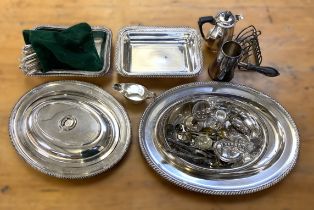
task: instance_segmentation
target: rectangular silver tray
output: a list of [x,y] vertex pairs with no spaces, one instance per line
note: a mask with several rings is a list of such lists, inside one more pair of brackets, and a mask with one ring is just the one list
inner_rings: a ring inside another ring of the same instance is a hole
[[119,73],[124,76],[135,77],[188,77],[197,76],[202,69],[203,61],[201,50],[201,40],[196,30],[191,28],[183,27],[172,28],[168,27],[133,26],[129,26],[121,29],[118,36],[115,57],[115,65],[118,72]]
[[[30,72],[22,66],[20,68],[26,76],[75,76],[96,77],[101,76],[105,74],[109,71],[110,65],[110,60],[112,33],[110,29],[103,27],[97,26],[93,26],[92,29],[96,49],[98,53],[103,59],[104,63],[103,68],[99,71],[95,71],[93,72],[89,71],[77,70],[55,69],[44,73],[40,71],[40,69]],[[34,30],[60,30],[58,31],[64,30],[69,27],[65,26],[61,26],[41,25],[43,26],[38,26],[33,29]],[[106,37],[105,42],[104,39],[104,34]],[[22,58],[23,60],[23,56],[22,54]]]

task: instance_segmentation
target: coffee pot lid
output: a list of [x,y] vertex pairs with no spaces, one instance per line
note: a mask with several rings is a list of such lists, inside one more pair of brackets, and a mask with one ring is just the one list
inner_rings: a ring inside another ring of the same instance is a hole
[[222,26],[220,27],[228,28],[233,27],[236,22],[237,22],[236,17],[230,12],[232,11],[224,11],[217,14],[217,16],[215,18],[217,25]]

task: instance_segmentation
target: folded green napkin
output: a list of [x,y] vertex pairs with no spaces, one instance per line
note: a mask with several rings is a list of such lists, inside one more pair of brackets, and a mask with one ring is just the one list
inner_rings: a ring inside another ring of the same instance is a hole
[[99,57],[95,46],[93,34],[90,26],[86,23],[80,23],[62,31],[46,30],[24,30],[23,33],[25,44],[31,44],[38,57],[39,60],[42,67],[42,72],[46,72],[55,69],[77,70],[92,71],[98,71],[102,69],[103,65],[103,59]]

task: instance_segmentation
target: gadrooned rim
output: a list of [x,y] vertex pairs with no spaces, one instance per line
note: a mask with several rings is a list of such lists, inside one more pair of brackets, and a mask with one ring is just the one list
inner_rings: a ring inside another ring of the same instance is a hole
[[[125,110],[119,102],[110,94],[96,85],[91,83],[73,80],[64,80],[60,81],[56,81],[44,83],[33,88],[20,97],[11,112],[9,120],[8,131],[11,143],[16,151],[23,160],[29,165],[33,168],[47,175],[59,178],[66,179],[82,179],[87,178],[98,175],[113,168],[116,164],[120,162],[127,152],[131,142],[131,131],[130,120]],[[99,92],[104,93],[112,97],[112,102],[116,103],[117,107],[121,112],[126,121],[127,129],[127,133],[130,133],[127,137],[124,149],[120,154],[116,161],[104,168],[98,170],[87,175],[66,175],[58,173],[54,173],[41,167],[37,164],[33,164],[33,161],[27,158],[14,142],[12,132],[13,117],[16,115],[17,109],[24,98],[30,93],[48,84],[63,84],[61,83],[74,84],[80,84],[85,85],[96,88]]]
[[[299,137],[298,130],[292,118],[285,108],[272,98],[266,94],[260,91],[258,91],[250,87],[243,85],[232,83],[224,82],[226,83],[212,81],[210,82],[198,82],[190,83],[178,86],[171,89],[163,93],[155,99],[155,101],[149,104],[141,118],[139,128],[139,141],[141,150],[144,157],[150,166],[161,176],[172,183],[184,189],[196,192],[205,194],[220,195],[241,195],[248,194],[263,190],[268,188],[274,185],[279,182],[288,175],[295,165],[297,161],[298,156],[300,147],[300,142]],[[196,187],[190,184],[183,182],[179,181],[171,176],[167,173],[159,168],[152,160],[148,152],[145,147],[143,142],[142,129],[144,121],[148,112],[155,103],[162,98],[173,93],[175,91],[181,88],[186,87],[194,87],[198,85],[217,85],[220,84],[224,84],[232,87],[236,87],[243,88],[253,93],[264,96],[277,105],[284,113],[288,119],[296,133],[296,153],[288,167],[280,176],[265,184],[251,189],[245,190],[232,191],[226,190],[213,190]]]

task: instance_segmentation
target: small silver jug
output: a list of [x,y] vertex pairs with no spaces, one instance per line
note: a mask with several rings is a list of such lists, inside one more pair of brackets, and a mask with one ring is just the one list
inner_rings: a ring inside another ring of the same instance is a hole
[[[201,34],[204,39],[207,43],[208,47],[213,51],[216,52],[221,49],[222,44],[226,42],[231,40],[234,32],[235,23],[244,18],[240,15],[234,15],[229,11],[224,11],[219,13],[215,16],[216,17],[210,16],[200,17],[198,23]],[[208,33],[206,37],[205,36],[203,30],[203,25],[206,23],[210,23],[215,26],[215,27],[211,29]]]
[[278,71],[274,68],[265,66],[261,66],[242,62],[241,58],[243,54],[243,50],[241,45],[237,42],[232,40],[224,43],[221,48],[216,59],[213,63],[209,70],[209,74],[212,79],[216,81],[222,81],[227,82],[231,81],[234,75],[234,72],[237,67],[243,69],[257,72],[265,75],[271,77],[275,77],[280,75]]

